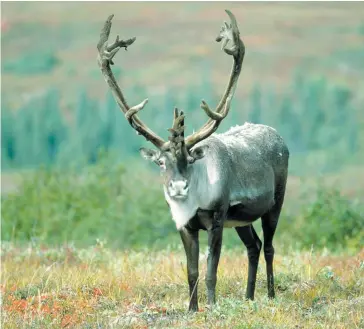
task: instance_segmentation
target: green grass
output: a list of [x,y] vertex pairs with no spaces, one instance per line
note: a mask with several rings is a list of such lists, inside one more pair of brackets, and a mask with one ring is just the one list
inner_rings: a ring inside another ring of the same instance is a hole
[[223,250],[218,272],[217,305],[211,309],[207,308],[204,278],[206,271],[206,255],[200,254],[199,312],[191,315],[186,311],[188,303],[188,290],[185,267],[185,256],[181,251],[137,252],[129,250],[123,252],[110,250],[100,244],[84,249],[77,249],[67,246],[58,248],[34,247],[20,248],[7,244],[2,245],[2,329],[45,328],[229,328],[343,328],[361,328],[364,324],[363,250],[353,256],[303,252],[288,253],[276,248],[275,266],[277,298],[270,301],[266,296],[266,287],[264,257],[261,257],[257,280],[256,297],[254,302],[243,300],[247,276],[247,254],[241,250]]

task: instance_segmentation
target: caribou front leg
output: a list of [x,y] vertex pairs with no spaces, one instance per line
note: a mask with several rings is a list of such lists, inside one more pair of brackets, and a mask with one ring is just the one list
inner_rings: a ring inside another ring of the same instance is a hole
[[194,312],[198,310],[198,295],[197,290],[199,271],[198,273],[199,253],[199,248],[198,231],[191,230],[184,227],[180,231],[181,238],[185,249],[187,261],[187,268],[190,297],[189,310]]
[[219,211],[218,212],[214,212],[212,226],[207,230],[208,234],[208,250],[207,267],[206,282],[208,297],[208,303],[210,306],[216,303],[216,296],[215,292],[216,290],[217,274],[217,270],[220,257],[222,243],[223,229],[223,223],[227,212]]

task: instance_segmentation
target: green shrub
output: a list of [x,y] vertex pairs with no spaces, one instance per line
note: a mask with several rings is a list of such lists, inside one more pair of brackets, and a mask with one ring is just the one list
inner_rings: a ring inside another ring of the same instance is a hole
[[312,248],[319,249],[326,248],[335,251],[342,248],[347,248],[360,249],[364,244],[364,232],[363,228],[364,218],[364,212],[360,205],[342,196],[338,190],[328,190],[320,189],[317,193],[316,200],[311,204],[304,208],[296,226],[297,233],[294,238],[305,248]]
[[[133,162],[117,165],[115,160],[110,157],[100,156],[94,165],[70,169],[42,169],[26,178],[18,193],[2,197],[2,241],[24,242],[33,241],[56,245],[71,241],[77,246],[93,245],[97,239],[107,242],[108,246],[120,248],[165,248],[169,246],[181,246],[179,235],[172,220],[163,195],[160,179],[157,174],[146,169],[141,162]],[[291,249],[301,248],[308,249],[312,246],[316,249],[326,248],[336,251],[346,248],[357,249],[363,246],[364,240],[362,225],[364,221],[363,213],[359,206],[341,196],[337,191],[319,190],[315,199],[305,203],[297,215],[287,216],[283,209],[274,243],[278,246],[284,245]],[[224,248],[244,248],[235,231],[231,229],[224,232]],[[201,232],[201,249],[205,248],[207,235]],[[259,233],[261,224],[259,219],[255,224]]]
[[80,170],[76,168],[67,170],[57,169],[50,170],[44,169],[38,171],[33,175],[25,180],[18,194],[2,197],[2,239],[7,241],[11,240],[22,242],[34,240],[50,244],[61,244],[70,240],[79,246],[91,245],[98,239],[106,239],[109,245],[113,247],[132,247],[155,245],[167,242],[172,232],[175,236],[175,227],[170,219],[161,188],[159,184],[149,184],[139,175],[133,178],[128,174],[123,166],[112,164],[111,160],[99,160],[98,164],[89,166]]

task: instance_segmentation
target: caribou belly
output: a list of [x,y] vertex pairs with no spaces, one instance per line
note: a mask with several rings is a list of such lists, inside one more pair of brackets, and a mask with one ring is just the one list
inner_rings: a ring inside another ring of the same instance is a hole
[[[241,227],[247,226],[251,224],[253,222],[249,221],[237,220],[227,218],[224,223],[224,228],[228,228]],[[230,204],[230,209],[234,206],[241,205],[241,201],[231,201]],[[228,215],[229,217],[229,212]]]
[[227,219],[224,223],[224,228],[228,228],[241,227],[247,226],[252,224],[252,222],[242,221],[236,220],[232,220]]
[[240,227],[247,226],[251,224],[260,217],[266,212],[266,208],[259,208],[255,207],[247,206],[242,203],[232,203],[228,210],[227,214],[227,218],[224,223],[224,227],[230,228],[235,227]]

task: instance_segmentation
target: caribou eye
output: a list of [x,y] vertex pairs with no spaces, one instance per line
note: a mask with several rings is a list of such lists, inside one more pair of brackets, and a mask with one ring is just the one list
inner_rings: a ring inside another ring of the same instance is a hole
[[165,160],[163,159],[159,159],[157,162],[157,163],[161,168],[161,169],[165,170],[166,168],[165,164]]

